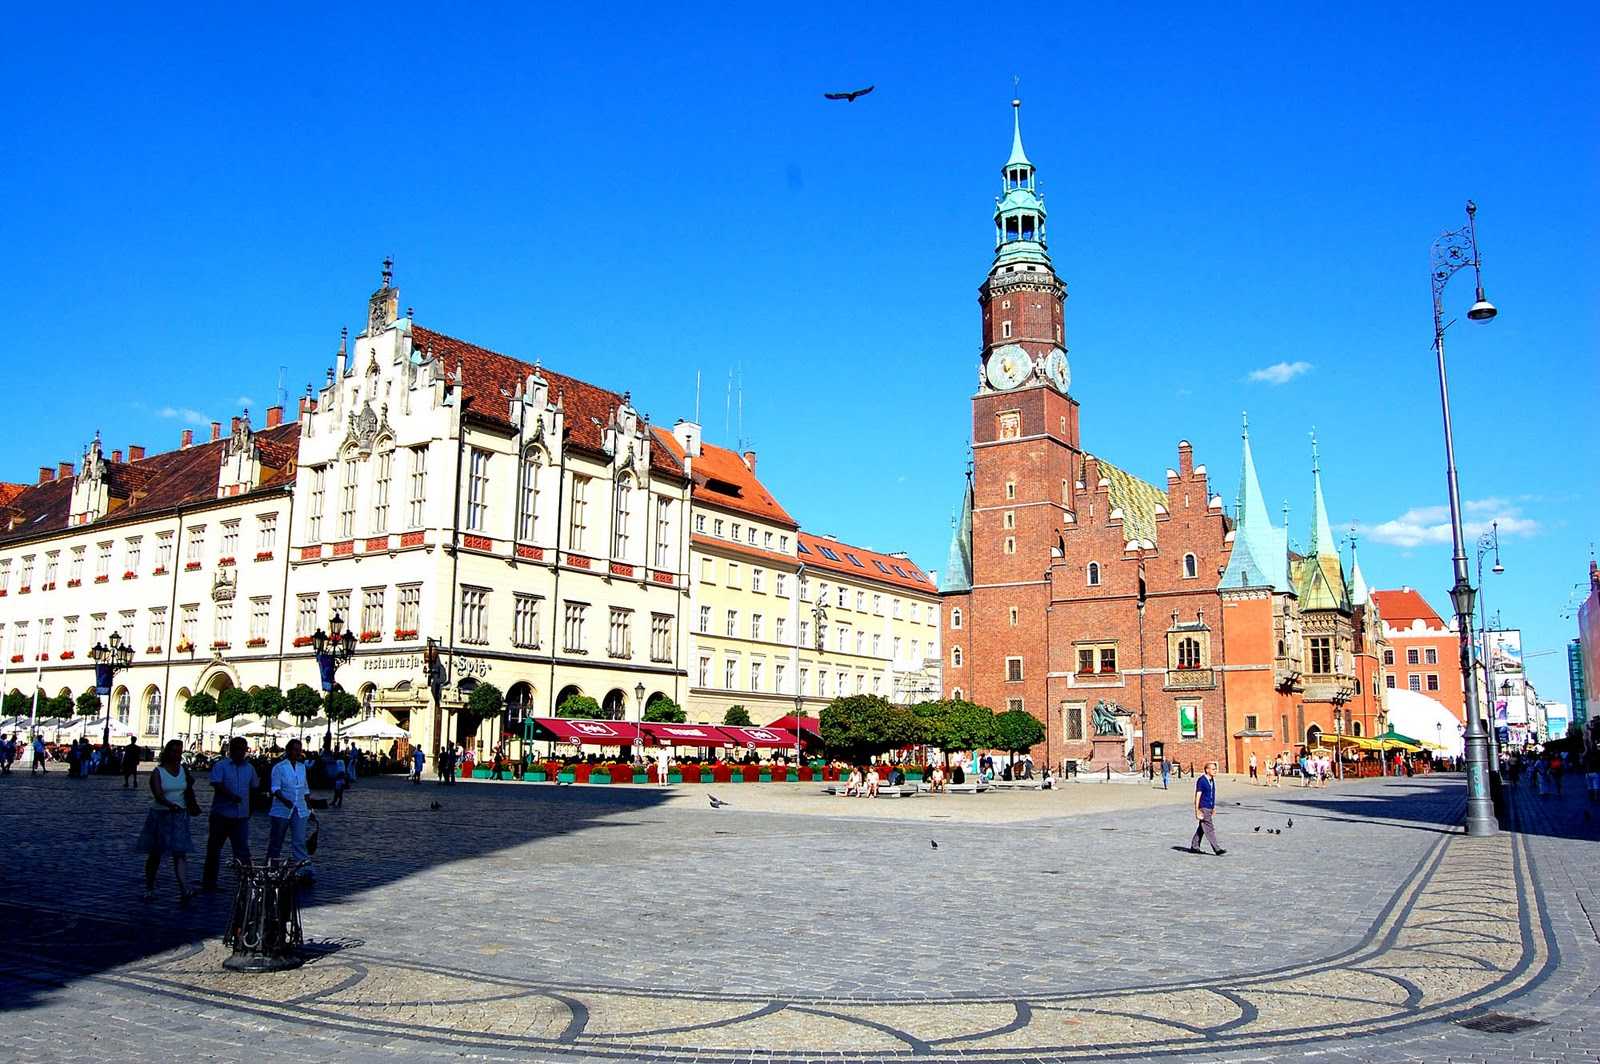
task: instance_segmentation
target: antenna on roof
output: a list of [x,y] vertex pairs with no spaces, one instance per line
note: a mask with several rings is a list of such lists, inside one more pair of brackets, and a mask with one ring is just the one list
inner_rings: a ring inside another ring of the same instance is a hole
[[731,366],[728,371],[728,378],[725,396],[725,414],[723,440],[727,439],[730,431],[733,382],[733,370]]
[[701,423],[700,419],[701,409],[701,389],[702,385],[701,372],[698,368],[696,374],[695,396],[694,407],[694,420],[697,425]]
[[737,410],[738,448],[742,453],[746,448],[746,441],[743,434],[742,421],[742,405],[743,399],[742,376],[742,359],[738,364]]
[[287,406],[286,375],[287,367],[281,364],[278,368],[278,379],[277,388],[278,404],[281,408]]

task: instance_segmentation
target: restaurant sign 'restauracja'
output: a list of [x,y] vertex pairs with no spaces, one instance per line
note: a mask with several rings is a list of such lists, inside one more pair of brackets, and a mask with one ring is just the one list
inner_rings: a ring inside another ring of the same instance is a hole
[[[362,655],[356,657],[363,672],[413,672],[419,674],[423,672],[423,656],[419,651],[409,653]],[[448,673],[456,681],[469,678],[481,679],[487,677],[491,670],[490,662],[482,658],[456,654],[446,656]]]

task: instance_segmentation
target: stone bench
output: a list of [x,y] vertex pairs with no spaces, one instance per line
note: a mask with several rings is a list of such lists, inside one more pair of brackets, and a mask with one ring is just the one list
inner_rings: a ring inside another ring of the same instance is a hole
[[959,784],[950,783],[944,788],[946,792],[953,794],[976,794],[983,793],[990,789],[991,785],[985,782],[968,782]]

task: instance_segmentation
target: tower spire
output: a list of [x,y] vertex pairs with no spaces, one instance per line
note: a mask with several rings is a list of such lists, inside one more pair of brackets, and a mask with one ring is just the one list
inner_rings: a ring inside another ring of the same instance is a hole
[[1284,535],[1272,525],[1253,458],[1248,429],[1248,420],[1245,414],[1242,426],[1242,467],[1233,542],[1228,564],[1222,578],[1221,588],[1266,587],[1275,591],[1289,591]]
[[1302,570],[1300,596],[1302,609],[1347,609],[1350,604],[1350,596],[1336,542],[1331,531],[1320,474],[1320,455],[1314,428],[1312,432],[1313,516],[1308,556]]
[[1046,249],[1046,213],[1042,197],[1036,189],[1036,169],[1025,153],[1020,130],[1021,96],[1014,96],[1011,102],[1013,109],[1013,141],[1010,154],[1002,169],[1002,194],[996,201],[995,217],[996,231],[996,265],[1027,262],[1050,267],[1050,261]]
[[1019,165],[1032,168],[1032,165],[1025,153],[1020,130],[1020,110],[1022,102],[1018,96],[1011,100],[1014,113],[1014,134],[1011,152],[1006,164],[1008,168]]

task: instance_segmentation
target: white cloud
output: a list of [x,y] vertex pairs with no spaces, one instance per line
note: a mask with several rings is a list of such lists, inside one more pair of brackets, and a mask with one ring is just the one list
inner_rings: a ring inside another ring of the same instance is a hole
[[1248,380],[1252,382],[1262,382],[1274,385],[1283,385],[1298,376],[1309,372],[1313,367],[1311,363],[1304,361],[1280,362],[1251,371],[1248,375]]
[[237,406],[244,407],[252,407],[256,405],[256,401],[252,397],[241,395],[235,401]]
[[165,418],[179,420],[190,425],[202,427],[208,426],[212,420],[208,415],[193,409],[185,407],[181,408],[166,406],[157,411],[158,416]]
[[[1378,542],[1409,548],[1426,545],[1448,545],[1453,542],[1448,507],[1443,504],[1412,508],[1389,520],[1373,524],[1357,524],[1358,531],[1363,535]],[[1538,534],[1542,527],[1537,520],[1523,516],[1521,508],[1498,497],[1463,502],[1463,530],[1469,544],[1496,523],[1501,536],[1532,536]]]

